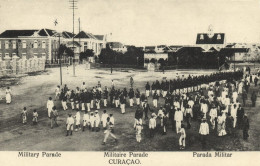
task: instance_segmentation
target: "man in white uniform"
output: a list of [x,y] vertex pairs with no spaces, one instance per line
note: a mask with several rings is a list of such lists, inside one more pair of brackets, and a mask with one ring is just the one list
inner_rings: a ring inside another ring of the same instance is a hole
[[74,120],[71,113],[70,113],[68,118],[67,119],[66,125],[67,131],[67,135],[65,136],[68,136],[69,134],[69,130],[70,132],[70,134],[71,136],[73,131]]
[[48,116],[50,119],[50,116],[52,109],[54,105],[54,103],[51,96],[50,98],[49,96],[49,100],[47,102],[47,106]]

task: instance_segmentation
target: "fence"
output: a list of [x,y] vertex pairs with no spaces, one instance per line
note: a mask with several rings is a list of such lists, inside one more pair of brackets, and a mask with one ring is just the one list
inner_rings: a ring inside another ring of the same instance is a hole
[[30,59],[16,59],[10,60],[0,61],[0,77],[12,75],[29,73],[33,72],[42,71],[45,69],[45,58],[32,58]]

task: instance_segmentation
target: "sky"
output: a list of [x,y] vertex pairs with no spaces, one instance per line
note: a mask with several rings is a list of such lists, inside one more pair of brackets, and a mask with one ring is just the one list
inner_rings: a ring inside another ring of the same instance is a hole
[[[114,41],[119,41],[125,44],[141,46],[166,44],[167,45],[191,45],[195,44],[197,33],[203,33],[207,32],[209,24],[213,25],[213,29],[215,33],[226,33],[226,43],[238,42],[249,43],[260,43],[260,0],[77,0],[77,10],[75,10],[75,33],[79,33],[78,17],[81,21],[80,29],[97,35],[113,33],[109,40]],[[73,31],[72,10],[70,8],[69,0],[0,0],[0,33],[6,30],[17,29],[33,29],[48,28],[60,31],[66,30],[71,32]],[[55,18],[58,22],[58,26],[54,26]]]

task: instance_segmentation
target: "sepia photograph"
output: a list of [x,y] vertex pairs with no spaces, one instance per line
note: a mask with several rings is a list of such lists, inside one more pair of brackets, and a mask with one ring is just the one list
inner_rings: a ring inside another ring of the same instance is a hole
[[[125,158],[148,157],[149,152],[190,152],[190,157],[233,157],[231,152],[259,151],[260,133],[260,102],[259,98],[260,76],[260,0],[63,0],[0,0],[0,152],[19,152],[14,156],[37,158],[39,154],[43,157],[60,157],[63,152],[102,152],[102,158],[114,158],[108,164],[129,164],[123,159],[119,161],[115,158]],[[129,161],[133,164],[141,164],[137,160]]]

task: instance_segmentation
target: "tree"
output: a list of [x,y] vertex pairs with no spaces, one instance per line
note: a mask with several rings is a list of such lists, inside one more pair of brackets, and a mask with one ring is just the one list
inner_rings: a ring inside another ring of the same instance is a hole
[[89,57],[93,57],[94,55],[94,53],[92,49],[88,49],[84,52],[81,52],[80,55],[79,59],[80,57],[80,61],[82,61],[84,58],[85,60]]

